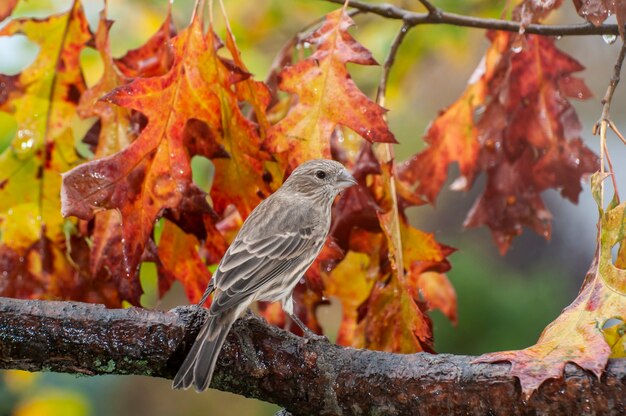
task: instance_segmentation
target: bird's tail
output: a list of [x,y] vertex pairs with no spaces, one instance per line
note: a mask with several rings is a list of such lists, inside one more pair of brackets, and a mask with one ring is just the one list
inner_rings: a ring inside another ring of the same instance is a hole
[[209,316],[198,335],[192,347],[175,377],[173,383],[173,388],[180,388],[187,389],[193,384],[197,392],[205,391],[210,384],[218,356],[224,343],[226,337],[237,316],[229,310],[228,312],[217,315]]

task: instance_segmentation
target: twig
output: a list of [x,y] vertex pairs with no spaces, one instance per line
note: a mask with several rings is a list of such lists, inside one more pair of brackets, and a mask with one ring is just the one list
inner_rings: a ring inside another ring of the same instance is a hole
[[[610,114],[610,108],[613,96],[617,86],[619,84],[621,71],[624,60],[626,56],[626,42],[622,42],[622,46],[616,62],[614,66],[614,71],[602,101],[603,106],[600,118],[595,124],[593,128],[593,134],[600,134],[600,146],[601,166],[600,172],[604,174],[604,167],[605,155],[612,173],[613,171],[606,143],[606,138],[607,126],[626,144],[623,136],[611,119]],[[604,182],[600,183],[600,199],[602,206],[604,202]],[[613,185],[617,200],[619,201],[619,195],[615,180],[613,179]]]
[[419,1],[427,10],[429,15],[436,15],[442,12],[441,11],[441,10],[433,5],[430,1],[426,0],[419,0]]
[[606,121],[608,122],[611,119],[609,114],[611,102],[616,88],[620,80],[621,68],[626,55],[626,42],[623,42],[620,51],[616,64],[614,66],[614,72],[604,97],[602,100],[603,107],[601,117],[599,122]]
[[614,132],[620,139],[626,146],[626,139],[622,134],[614,123],[610,118],[609,121],[608,119],[609,125]]
[[608,149],[606,145],[606,142],[604,142],[604,153],[606,156],[607,163],[609,167],[609,171],[612,183],[615,193],[616,198],[619,202],[620,198],[619,195],[618,188],[615,176],[615,173]]
[[[373,148],[375,153],[380,162],[385,163],[391,163],[391,176],[387,182],[389,187],[389,192],[392,203],[391,210],[393,216],[392,221],[391,239],[392,239],[390,246],[394,248],[392,255],[397,265],[398,280],[403,281],[404,277],[402,245],[400,223],[400,218],[397,194],[394,176],[395,175],[393,162],[395,158],[393,146],[389,143],[383,143]],[[400,46],[411,27],[404,23],[395,38],[392,44],[384,63],[376,98],[376,102],[383,107],[385,106],[386,92],[387,84],[391,69]]]
[[377,93],[376,100],[378,104],[384,107],[385,103],[386,90],[387,84],[391,69],[395,61],[396,56],[400,46],[411,27],[405,23],[401,28],[393,42],[390,48],[390,50],[385,60]]
[[[467,16],[446,12],[435,8],[437,12],[419,13],[414,12],[389,4],[369,4],[354,0],[350,0],[349,6],[367,13],[375,14],[387,18],[402,20],[409,26],[414,26],[420,24],[447,24],[457,26],[519,32],[520,22],[489,18],[482,18]],[[619,35],[618,24],[604,24],[596,27],[590,23],[582,24],[560,25],[553,25],[531,24],[525,27],[525,33],[553,36],[596,35]],[[327,2],[343,4],[345,0],[322,0]],[[428,8],[423,1],[420,2]]]

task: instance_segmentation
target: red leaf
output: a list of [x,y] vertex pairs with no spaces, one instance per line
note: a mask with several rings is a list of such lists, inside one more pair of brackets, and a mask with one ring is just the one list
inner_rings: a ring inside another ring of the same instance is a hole
[[347,63],[366,65],[377,64],[370,52],[357,42],[347,31],[353,24],[352,19],[341,9],[327,15],[322,26],[305,40],[316,47],[315,52],[307,58],[282,70],[279,76],[279,89],[298,95],[298,101],[289,111],[286,117],[271,129],[267,143],[268,148],[275,153],[288,152],[288,163],[290,170],[305,160],[323,157],[330,158],[330,140],[332,132],[338,124],[351,128],[370,142],[396,142],[383,117],[386,110],[367,98],[353,82],[347,70]]

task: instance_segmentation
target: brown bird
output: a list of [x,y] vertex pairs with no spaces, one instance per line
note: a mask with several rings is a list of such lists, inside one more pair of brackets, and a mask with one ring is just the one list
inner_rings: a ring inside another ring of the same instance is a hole
[[173,382],[173,388],[187,388],[194,384],[196,391],[203,391],[209,386],[218,356],[227,335],[233,323],[255,301],[281,301],[283,310],[299,325],[307,336],[315,336],[293,312],[292,291],[320,252],[330,228],[332,202],[341,191],[356,184],[356,180],[351,176],[342,164],[332,160],[311,160],[297,167],[281,187],[253,210],[223,257],[199,304],[202,305],[211,293],[215,292],[208,317]]

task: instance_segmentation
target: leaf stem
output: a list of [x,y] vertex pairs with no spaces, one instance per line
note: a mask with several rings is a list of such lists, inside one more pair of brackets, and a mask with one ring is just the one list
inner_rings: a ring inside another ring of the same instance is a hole
[[[626,144],[626,140],[612,120],[610,116],[610,108],[613,96],[617,86],[619,84],[621,71],[624,60],[626,56],[626,42],[622,42],[622,46],[616,62],[614,66],[614,71],[602,101],[603,106],[600,118],[594,126],[593,133],[597,134],[599,130],[600,140],[600,150],[601,168],[600,172],[603,174],[605,170],[604,164],[606,159],[609,164],[613,185],[617,200],[619,201],[619,196],[612,166],[608,153],[608,149],[606,143],[607,126],[617,135],[624,144]],[[602,206],[604,202],[604,182],[600,183],[600,199]]]
[[[443,11],[435,7],[428,0],[420,0],[421,4],[428,9],[428,13],[417,13],[389,4],[370,4],[355,0],[350,0],[348,5],[365,13],[372,13],[387,18],[401,20],[410,27],[420,24],[444,24],[465,27],[499,30],[519,33],[521,23],[500,19],[472,17]],[[596,27],[590,23],[578,24],[554,25],[532,24],[525,26],[525,33],[552,36],[601,35],[619,35],[618,24],[603,24]],[[330,3],[344,4],[344,0],[322,0]]]
[[[403,281],[404,275],[402,245],[400,223],[399,211],[395,181],[394,149],[391,143],[384,143],[374,147],[375,153],[380,162],[391,164],[390,176],[388,179],[389,192],[392,203],[391,211],[392,213],[391,241],[393,249],[393,256],[397,266],[398,280]],[[411,26],[404,23],[395,38],[392,44],[384,63],[376,98],[376,102],[383,108],[385,103],[387,84],[391,69],[400,46]]]

